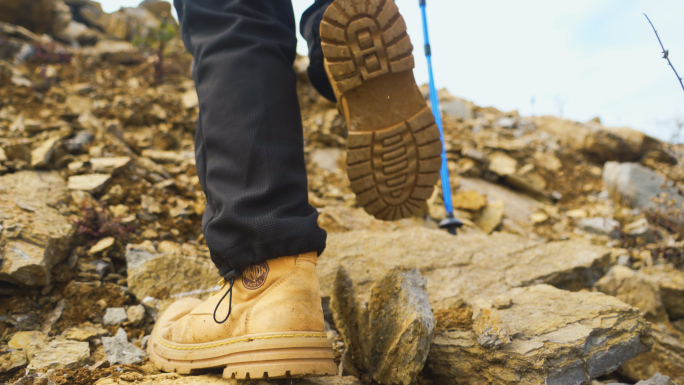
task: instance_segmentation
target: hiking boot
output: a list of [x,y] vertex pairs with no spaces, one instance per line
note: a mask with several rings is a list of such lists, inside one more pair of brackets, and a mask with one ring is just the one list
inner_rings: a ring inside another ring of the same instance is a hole
[[313,375],[332,375],[337,373],[331,342],[326,336],[316,271],[317,257],[315,252],[279,258],[247,267],[240,276],[221,283],[221,290],[204,302],[194,298],[185,298],[173,303],[158,320],[148,343],[148,352],[156,367],[164,371],[195,375],[205,369],[223,369],[224,378],[245,379],[297,377]]
[[413,48],[406,30],[406,25],[393,0],[336,0],[327,8],[320,26],[320,32],[325,68],[337,99],[339,112],[345,117],[348,129],[347,172],[358,203],[370,214],[381,220],[395,220],[412,216],[420,216],[426,214],[426,200],[431,196],[440,171],[442,145],[439,131],[431,111],[416,84],[412,70],[414,66]]

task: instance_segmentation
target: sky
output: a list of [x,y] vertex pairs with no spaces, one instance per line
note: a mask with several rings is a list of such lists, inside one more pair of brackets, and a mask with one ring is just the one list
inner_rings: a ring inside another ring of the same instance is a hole
[[[632,127],[664,140],[671,140],[678,123],[684,125],[684,92],[672,70],[663,58],[656,37],[642,12],[647,13],[655,25],[675,67],[684,77],[684,24],[680,21],[684,12],[684,0],[586,0],[560,1],[536,0],[485,0],[471,1],[449,0],[427,0],[429,28],[436,86],[482,106],[492,106],[503,111],[517,110],[523,116],[553,114],[583,122],[599,116],[604,125]],[[427,67],[423,52],[422,24],[417,0],[395,0],[406,22],[414,47],[416,62],[414,73],[419,83],[427,83]],[[104,9],[111,12],[122,6],[136,6],[140,0],[101,0]],[[295,15],[300,15],[313,0],[293,0]],[[306,42],[299,36],[298,52],[306,54]],[[684,132],[677,141],[684,142]]]

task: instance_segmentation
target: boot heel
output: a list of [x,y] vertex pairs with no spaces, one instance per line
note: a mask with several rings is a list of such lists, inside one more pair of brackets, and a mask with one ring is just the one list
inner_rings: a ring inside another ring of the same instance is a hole
[[334,353],[329,349],[304,349],[286,351],[256,352],[245,356],[245,362],[233,363],[226,366],[223,373],[223,378],[242,380],[246,379],[289,378],[308,376],[319,376],[336,375],[338,370],[337,366],[334,361]]

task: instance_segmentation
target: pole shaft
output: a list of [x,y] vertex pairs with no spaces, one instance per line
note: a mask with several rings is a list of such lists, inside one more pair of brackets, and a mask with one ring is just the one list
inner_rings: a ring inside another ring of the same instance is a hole
[[447,164],[447,156],[445,146],[444,134],[438,95],[435,85],[432,64],[431,52],[428,29],[427,22],[426,7],[425,0],[419,0],[421,10],[423,25],[423,31],[425,43],[425,50],[429,75],[429,87],[431,106],[435,121],[438,127],[442,144],[442,154],[441,152],[442,163],[440,173],[444,203],[447,214],[452,214],[453,210],[449,172]]

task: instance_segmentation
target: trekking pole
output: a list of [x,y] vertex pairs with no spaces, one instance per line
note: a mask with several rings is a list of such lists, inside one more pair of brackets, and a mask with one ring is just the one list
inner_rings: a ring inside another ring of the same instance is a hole
[[431,106],[435,121],[438,127],[442,144],[442,150],[441,154],[442,162],[440,173],[442,186],[443,198],[447,218],[440,222],[439,227],[446,229],[451,234],[456,235],[458,229],[464,224],[454,217],[449,174],[444,138],[443,126],[438,96],[435,85],[431,57],[431,50],[428,31],[426,11],[426,0],[419,0],[419,4],[421,9],[424,39],[425,45],[425,54],[427,61],[429,76],[429,89]]

